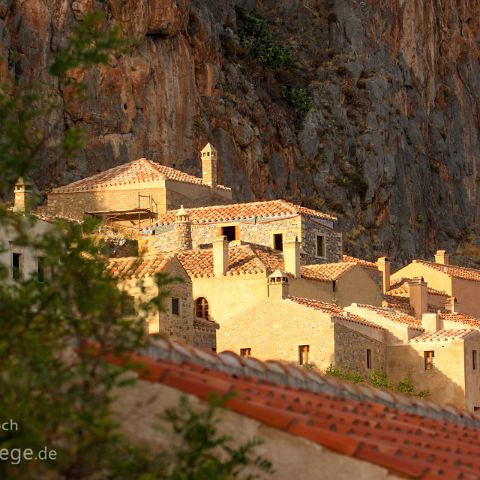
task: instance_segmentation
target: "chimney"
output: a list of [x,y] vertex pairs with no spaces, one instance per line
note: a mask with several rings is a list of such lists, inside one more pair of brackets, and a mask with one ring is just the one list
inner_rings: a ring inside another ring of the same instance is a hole
[[427,312],[427,305],[428,301],[427,296],[427,283],[423,281],[422,277],[414,278],[412,281],[408,282],[409,292],[409,297],[410,305],[414,312],[415,318],[421,319],[423,314]]
[[441,264],[444,265],[449,265],[449,257],[448,252],[447,254],[445,250],[437,250],[437,251],[435,255],[435,263]]
[[176,247],[176,251],[181,251],[188,250],[192,249],[192,245],[191,224],[188,212],[184,209],[183,204],[177,212],[175,221],[174,226]]
[[445,310],[446,310],[450,313],[456,313],[455,305],[457,302],[457,301],[456,297],[452,296],[450,297],[448,297],[445,303]]
[[224,275],[228,269],[229,261],[228,240],[227,242],[226,236],[219,236],[213,240],[213,259],[214,277],[220,277]]
[[438,331],[443,328],[443,322],[438,313],[424,313],[421,317],[421,323],[426,332],[429,332],[433,333]]
[[278,268],[276,271],[271,274],[268,278],[268,298],[287,298],[289,294],[289,279],[287,274]]
[[300,242],[298,242],[297,237],[293,236],[294,237],[288,237],[284,243],[283,246],[284,268],[287,273],[292,275],[295,279],[300,277]]
[[24,180],[23,178],[19,178],[16,183],[14,189],[14,201],[13,210],[17,212],[25,213],[29,210],[32,194],[32,186],[29,182]]
[[202,179],[203,183],[211,187],[215,187],[217,184],[217,164],[218,160],[217,156],[217,151],[210,143],[206,143],[208,144],[203,148],[201,152],[202,170]]
[[384,294],[388,292],[390,289],[390,262],[388,258],[386,257],[380,257],[377,261],[377,266],[378,270],[382,273],[382,289]]

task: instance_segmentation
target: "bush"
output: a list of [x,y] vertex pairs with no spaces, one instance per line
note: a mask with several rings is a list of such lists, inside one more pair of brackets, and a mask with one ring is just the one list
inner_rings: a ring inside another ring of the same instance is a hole
[[305,88],[300,88],[289,86],[283,86],[282,91],[283,95],[288,104],[294,109],[296,113],[306,113],[311,109],[313,105],[313,101],[311,96]]
[[243,21],[242,27],[240,31],[241,44],[248,52],[251,57],[259,60],[263,68],[277,69],[284,67],[291,67],[295,66],[295,59],[293,53],[288,49],[278,44],[274,34],[269,28],[265,20],[252,13],[247,14],[240,14]]

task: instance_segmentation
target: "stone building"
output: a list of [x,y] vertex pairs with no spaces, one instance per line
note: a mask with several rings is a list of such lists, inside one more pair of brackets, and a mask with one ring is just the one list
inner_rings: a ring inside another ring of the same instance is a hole
[[[141,314],[145,316],[149,333],[154,334],[158,333],[181,339],[193,345],[211,350],[216,348],[216,337],[215,333],[218,326],[213,322],[194,318],[194,309],[192,299],[192,283],[179,261],[172,255],[156,255],[145,257],[131,257],[110,259],[108,266],[108,272],[119,279],[119,287],[129,295],[131,302],[129,315],[136,318]],[[149,310],[144,307],[145,303],[159,296],[159,288],[156,282],[156,274],[166,274],[178,280],[166,287],[166,295],[163,299],[163,311],[153,308]]]
[[82,220],[86,215],[101,218],[107,225],[146,226],[150,224],[159,216],[164,214],[169,210],[179,208],[181,204],[190,207],[196,207],[217,204],[231,203],[232,197],[231,189],[217,183],[217,152],[209,143],[201,152],[203,178],[199,178],[143,158],[113,168],[92,176],[52,190],[48,196],[48,211],[50,215]]
[[[308,263],[342,262],[342,234],[335,230],[336,217],[290,203],[284,200],[269,201],[215,206],[186,209],[191,226],[192,244],[194,248],[209,248],[216,237],[224,235],[228,241],[238,244],[242,242],[262,245],[282,252],[288,237],[297,237],[302,245],[302,255]],[[177,211],[173,210],[159,217],[155,225],[143,232],[142,239],[150,252],[170,252],[178,237],[175,226]]]
[[[42,281],[46,273],[41,252],[37,251],[31,247],[22,245],[21,242],[17,242],[18,233],[14,228],[6,227],[3,223],[0,227],[0,263],[8,269],[10,278],[14,280],[35,276]],[[14,189],[14,199],[12,210],[20,215],[27,214],[31,203],[32,186],[29,182],[19,179]],[[34,214],[33,223],[27,218],[24,219],[28,232],[33,239],[41,237],[51,229],[51,219]]]
[[429,287],[443,293],[449,298],[454,297],[456,300],[455,308],[458,312],[472,315],[476,317],[480,317],[480,302],[478,301],[480,297],[480,270],[456,266],[450,264],[448,254],[443,250],[438,250],[435,256],[435,261],[432,262],[424,260],[414,260],[408,265],[394,273],[391,277],[391,283],[399,282],[406,278],[411,279],[415,277],[421,277],[427,282]]
[[428,390],[433,400],[454,405],[471,411],[480,409],[480,371],[478,356],[480,352],[480,321],[467,316],[438,313],[425,313],[419,318],[392,309],[356,304],[352,304],[346,311],[385,329],[386,357],[387,361],[385,371],[390,381],[397,382],[406,377],[410,378],[417,391]]

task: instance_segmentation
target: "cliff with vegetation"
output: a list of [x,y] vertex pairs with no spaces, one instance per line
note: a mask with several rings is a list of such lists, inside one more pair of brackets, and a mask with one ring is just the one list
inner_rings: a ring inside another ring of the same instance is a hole
[[[18,83],[37,81],[60,102],[61,109],[44,120],[53,135],[77,125],[84,128],[86,144],[80,155],[67,159],[46,155],[35,182],[42,191],[142,156],[199,175],[200,164],[197,152],[206,141],[212,141],[221,152],[220,177],[239,201],[282,197],[315,208],[338,214],[345,232],[345,250],[368,258],[385,253],[400,261],[429,254],[440,245],[457,254],[457,260],[466,262],[466,255],[480,262],[479,218],[480,214],[479,108],[480,92],[480,3],[470,0],[419,2],[415,0],[121,0],[0,0],[0,77],[13,76]],[[45,69],[73,26],[91,9],[105,10],[109,22],[120,27],[132,44],[128,52],[91,72],[73,72],[88,81],[87,102],[78,102],[48,76]]]

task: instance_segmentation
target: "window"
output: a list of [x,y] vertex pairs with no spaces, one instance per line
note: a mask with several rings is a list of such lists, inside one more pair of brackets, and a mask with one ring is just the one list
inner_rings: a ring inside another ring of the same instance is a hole
[[317,235],[316,240],[316,255],[319,257],[326,257],[326,244],[325,237],[321,235]]
[[43,257],[37,257],[37,278],[39,282],[44,282],[45,278],[45,258]]
[[366,359],[367,369],[371,369],[372,367],[372,360],[371,349],[367,349],[366,352]]
[[130,295],[125,294],[122,296],[121,313],[122,315],[127,316],[131,316],[136,314],[135,304],[135,300],[134,296],[130,296]]
[[12,254],[12,275],[13,279],[18,280],[21,278],[22,274],[22,254],[14,252]]
[[480,406],[474,406],[474,411],[479,411],[480,410]]
[[305,365],[309,363],[309,345],[301,345],[298,347],[299,353],[299,364],[301,365]]
[[434,351],[425,351],[424,354],[424,364],[425,370],[433,370],[434,368]]
[[201,318],[207,320],[209,319],[208,310],[208,303],[206,299],[202,297],[201,297],[196,300],[195,304],[196,310],[196,317]]
[[222,235],[226,237],[227,241],[231,241],[238,240],[238,227],[234,226],[226,226],[221,228],[221,235]]
[[172,297],[171,304],[171,310],[173,315],[177,315],[177,316],[181,313],[179,312],[180,308],[180,305],[179,298]]
[[251,348],[241,348],[240,351],[240,355],[244,357],[250,357],[251,355]]
[[274,234],[273,237],[274,249],[279,251],[283,251],[283,234]]
[[476,370],[477,368],[477,350],[473,350],[472,353],[472,366],[473,370]]

